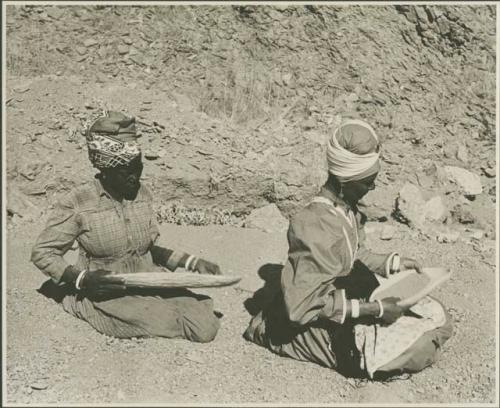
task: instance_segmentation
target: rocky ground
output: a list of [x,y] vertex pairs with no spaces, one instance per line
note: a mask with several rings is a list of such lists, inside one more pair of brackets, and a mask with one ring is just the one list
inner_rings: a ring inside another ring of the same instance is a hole
[[[92,402],[281,402],[285,403],[412,402],[494,402],[496,377],[495,334],[496,163],[495,152],[495,8],[488,6],[310,6],[173,7],[67,6],[7,7],[6,113],[7,241],[7,396],[11,403]],[[365,199],[370,243],[377,250],[399,249],[430,266],[446,266],[454,271],[451,280],[434,294],[446,304],[456,323],[456,334],[447,344],[442,359],[434,366],[408,379],[385,383],[354,382],[314,365],[285,360],[246,342],[240,337],[250,317],[243,303],[262,283],[256,273],[261,265],[285,260],[287,219],[311,197],[325,179],[324,148],[329,130],[346,114],[371,121],[383,140],[383,168],[376,189]],[[143,180],[155,190],[164,241],[216,260],[227,271],[243,277],[239,286],[209,291],[224,316],[219,335],[211,345],[195,345],[179,340],[112,340],[90,330],[85,324],[66,315],[56,304],[35,292],[45,279],[29,262],[29,249],[52,203],[71,187],[92,177],[82,132],[85,123],[104,109],[122,110],[138,118],[146,164]]]

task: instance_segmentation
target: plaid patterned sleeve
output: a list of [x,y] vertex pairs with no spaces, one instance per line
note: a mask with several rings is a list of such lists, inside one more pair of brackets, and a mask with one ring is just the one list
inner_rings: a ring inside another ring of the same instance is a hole
[[50,277],[58,284],[61,277],[68,264],[63,258],[63,255],[70,249],[74,242],[80,231],[80,227],[77,214],[74,207],[73,195],[70,193],[60,200],[50,215],[46,224],[45,228],[39,236],[32,249],[31,260],[43,273]]
[[165,267],[174,272],[179,266],[183,258],[189,256],[184,252],[180,251],[176,251],[158,246],[157,245],[153,245],[150,250],[153,258],[154,263]]

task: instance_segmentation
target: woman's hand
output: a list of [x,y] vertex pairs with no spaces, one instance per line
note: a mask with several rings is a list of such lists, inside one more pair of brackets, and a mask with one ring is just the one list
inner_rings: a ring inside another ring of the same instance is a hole
[[417,273],[423,273],[422,268],[419,262],[414,259],[406,257],[401,257],[400,264],[400,271],[402,271],[412,269],[416,270]]
[[383,314],[380,318],[385,325],[389,325],[393,323],[399,319],[403,315],[406,310],[407,309],[397,305],[397,302],[400,301],[400,298],[394,297],[388,297],[390,298],[385,298],[381,300],[383,308]]
[[194,271],[196,271],[200,273],[201,274],[205,274],[220,275],[222,274],[218,265],[202,259],[198,259],[194,267]]
[[91,271],[86,271],[80,281],[78,287],[81,290],[95,296],[100,296],[112,294],[119,294],[125,292],[126,288],[122,279],[111,275],[111,271],[102,269]]

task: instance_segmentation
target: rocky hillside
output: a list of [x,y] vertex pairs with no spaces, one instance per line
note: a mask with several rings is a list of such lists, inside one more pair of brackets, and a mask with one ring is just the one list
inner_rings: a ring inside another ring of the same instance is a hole
[[[382,138],[384,165],[377,190],[367,198],[371,219],[395,218],[423,230],[427,222],[448,225],[458,223],[494,234],[495,170],[495,7],[482,5],[438,6],[154,6],[12,6],[7,6],[7,133],[9,213],[17,223],[41,215],[41,209],[73,185],[94,174],[87,161],[81,125],[105,108],[125,111],[139,119],[147,164],[145,177],[157,193],[160,219],[194,224],[213,223],[238,223],[251,211],[274,202],[287,217],[308,200],[325,179],[324,146],[330,130],[344,115],[360,117],[372,123]],[[419,205],[427,207],[423,218]]]

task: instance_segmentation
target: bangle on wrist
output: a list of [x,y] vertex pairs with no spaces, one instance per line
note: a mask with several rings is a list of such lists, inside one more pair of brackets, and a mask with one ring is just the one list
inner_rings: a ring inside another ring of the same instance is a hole
[[382,318],[384,313],[384,310],[383,305],[381,301],[381,300],[378,299],[374,300],[378,303],[379,307],[379,315],[375,317],[379,318]]
[[351,302],[351,318],[353,318],[354,319],[359,317],[360,311],[359,300],[355,299],[352,299]]
[[187,270],[191,270],[190,267],[190,265],[195,258],[194,255],[189,255],[189,256],[186,261],[185,264],[185,269]]
[[199,260],[199,258],[198,257],[194,257],[194,258],[191,264],[191,269],[192,271],[196,271],[196,267]]
[[400,256],[397,254],[396,253],[393,257],[392,262],[391,269],[390,267],[391,273],[395,273],[399,272],[400,268]]
[[87,270],[85,270],[85,269],[81,271],[76,279],[75,283],[75,287],[77,290],[81,290],[80,284],[83,279],[85,274],[86,274]]

